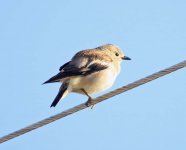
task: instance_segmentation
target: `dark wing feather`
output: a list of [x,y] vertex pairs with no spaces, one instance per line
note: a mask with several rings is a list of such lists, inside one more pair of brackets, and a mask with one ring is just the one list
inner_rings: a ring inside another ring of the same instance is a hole
[[95,63],[89,66],[87,71],[83,73],[84,76],[97,72],[108,68],[108,66],[107,65],[103,65],[98,63]]
[[72,69],[68,69],[68,70],[64,68],[63,69],[63,70],[54,76],[50,78],[50,79],[43,83],[44,84],[48,83],[59,82],[59,80],[63,79],[64,78],[73,76],[82,75],[81,69],[74,66],[75,67],[70,66],[72,67],[67,67]]
[[99,63],[94,63],[87,67],[83,67],[79,68],[74,65],[71,65],[69,64],[64,67],[61,72],[60,72],[56,75],[51,78],[45,82],[44,83],[44,84],[49,83],[57,82],[62,79],[67,77],[76,76],[83,75],[81,76],[86,76],[93,73],[103,70],[109,67],[107,65],[103,65]]
[[65,68],[65,66],[70,65],[68,64],[72,62],[70,61],[66,63],[59,68],[59,71],[62,71],[63,68]]

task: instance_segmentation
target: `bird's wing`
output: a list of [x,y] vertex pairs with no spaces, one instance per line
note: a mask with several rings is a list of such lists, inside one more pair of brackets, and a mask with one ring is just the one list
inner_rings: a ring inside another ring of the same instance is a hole
[[64,65],[63,66],[61,70],[61,72],[60,72],[56,75],[52,77],[48,80],[45,82],[44,83],[44,84],[49,83],[58,82],[63,79],[68,77],[77,76],[86,76],[93,73],[103,70],[109,67],[107,66],[109,65],[98,63],[99,62],[91,63],[88,65],[87,64],[83,66],[80,67],[80,66],[76,64],[78,62],[74,63],[70,62]]
[[61,70],[70,63],[72,62],[70,61],[66,63],[59,68],[59,71],[63,71]]
[[87,76],[85,75],[89,75],[96,72],[103,70],[108,68],[108,65],[104,64],[104,65],[100,63],[95,63],[91,64],[89,67],[88,65],[88,69],[86,71],[82,72],[82,75]]

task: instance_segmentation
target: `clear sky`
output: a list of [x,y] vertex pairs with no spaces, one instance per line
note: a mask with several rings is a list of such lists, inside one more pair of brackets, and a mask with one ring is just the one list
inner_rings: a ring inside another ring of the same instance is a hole
[[[160,70],[180,62],[186,59],[186,0],[158,0],[154,1],[144,0],[82,0],[74,1],[70,0],[66,1],[56,0],[51,1],[47,0],[32,0],[28,1],[20,0],[7,0],[0,2],[0,61],[1,75],[0,80],[1,98],[0,103],[1,107],[0,112],[1,116],[0,125],[0,136],[4,135],[36,122],[86,101],[87,97],[76,94],[70,94],[54,108],[49,107],[59,88],[59,84],[40,85],[47,79],[58,72],[58,68],[70,59],[77,51],[88,48],[92,48],[107,43],[112,43],[121,47],[127,56],[131,57],[133,61],[125,61],[122,65],[122,71],[113,87],[106,91],[94,96],[94,97],[127,84],[141,78]],[[87,109],[43,127],[0,145],[0,149],[5,150],[10,150],[14,149],[23,150],[43,149],[48,150],[54,149],[55,150],[88,150],[114,150],[173,150],[177,149],[182,150],[186,150],[186,69],[182,69],[174,73],[112,98],[97,105],[93,110]]]

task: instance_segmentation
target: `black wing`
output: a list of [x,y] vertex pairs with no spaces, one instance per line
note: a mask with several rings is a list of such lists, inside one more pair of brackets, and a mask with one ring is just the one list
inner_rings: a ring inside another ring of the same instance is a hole
[[63,71],[62,70],[65,66],[70,65],[68,64],[72,61],[70,61],[66,63],[59,68],[59,71]]
[[65,64],[67,65],[63,67],[61,72],[60,72],[56,75],[51,78],[45,82],[44,83],[44,84],[49,83],[58,82],[62,79],[67,77],[76,76],[80,76],[78,75],[85,76],[86,76],[93,73],[103,70],[109,67],[106,65],[104,65],[99,63],[95,63],[87,67],[83,67],[79,68],[73,65],[71,65]]
[[108,67],[107,65],[103,65],[98,63],[95,63],[89,66],[87,71],[83,72],[84,77],[85,76],[96,72],[109,68]]

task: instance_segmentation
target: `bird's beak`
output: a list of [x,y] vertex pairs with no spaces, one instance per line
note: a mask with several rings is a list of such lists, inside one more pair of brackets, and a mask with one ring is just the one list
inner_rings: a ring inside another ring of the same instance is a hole
[[126,56],[123,56],[122,59],[125,60],[131,60],[131,58]]

